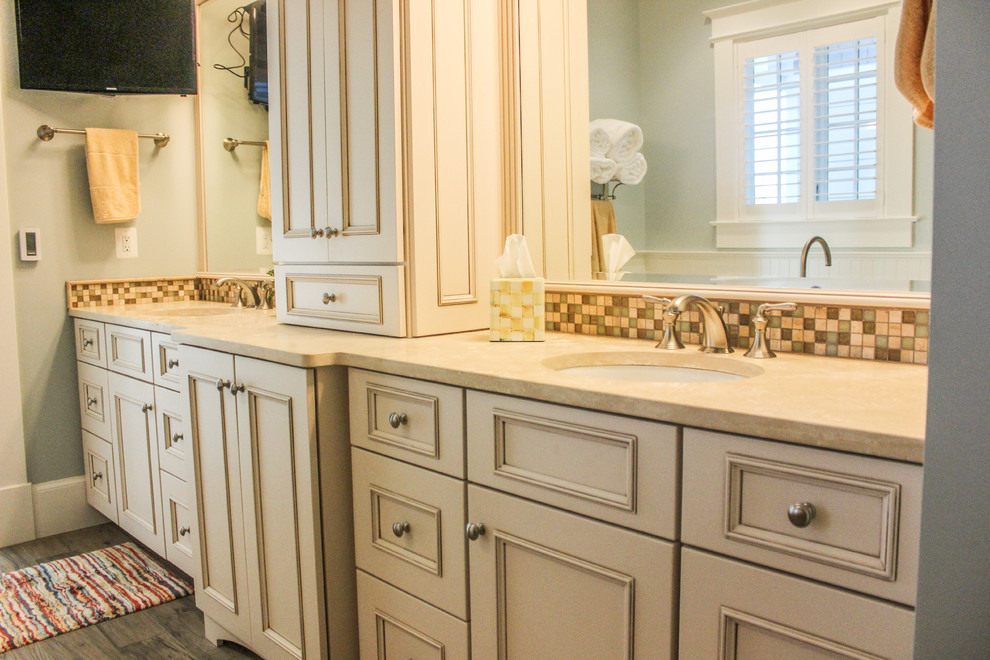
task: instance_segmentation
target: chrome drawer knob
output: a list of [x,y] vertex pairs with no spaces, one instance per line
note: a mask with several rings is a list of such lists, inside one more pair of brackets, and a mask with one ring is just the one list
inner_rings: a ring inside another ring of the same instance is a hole
[[98,399],[94,397],[87,397],[87,406],[89,407],[94,406],[98,403]]
[[323,230],[326,238],[329,239],[335,237],[339,235],[339,231],[337,228],[327,227]]
[[170,359],[167,361],[167,365],[169,369],[172,369],[178,366],[179,366],[179,360],[177,359]]
[[469,541],[474,541],[486,534],[486,527],[484,523],[469,523],[466,527],[466,535]]
[[311,238],[315,239],[323,236],[324,234],[324,230],[322,229],[312,228],[311,231]]
[[94,340],[90,338],[84,338],[82,341],[83,348],[92,346],[94,344]]
[[399,428],[399,426],[404,425],[408,423],[408,417],[406,413],[402,413],[392,412],[389,416],[389,423],[392,428],[395,429]]
[[411,532],[411,526],[409,522],[397,522],[392,525],[392,531],[395,536],[400,538],[406,533]]
[[812,503],[805,502],[791,504],[788,509],[788,518],[792,525],[799,528],[803,528],[809,526],[813,520],[816,514],[816,508]]
[[153,408],[152,404],[146,404],[148,403],[144,404],[143,404],[141,409],[143,413],[146,413],[152,410]]
[[183,436],[184,437],[182,433],[173,433],[172,438],[172,443],[174,444],[179,442],[183,440]]
[[95,485],[97,480],[103,478],[103,473],[101,472],[94,472],[92,475],[92,480],[94,487]]
[[231,381],[229,380],[218,379],[216,384],[216,388],[220,391],[231,386]]
[[337,300],[336,294],[330,293],[324,293],[322,300],[323,304],[328,304]]
[[231,384],[230,389],[231,393],[235,395],[240,392],[244,392],[247,387],[243,384]]
[[184,536],[190,533],[191,530],[189,526],[187,526],[179,528],[178,533],[180,536]]

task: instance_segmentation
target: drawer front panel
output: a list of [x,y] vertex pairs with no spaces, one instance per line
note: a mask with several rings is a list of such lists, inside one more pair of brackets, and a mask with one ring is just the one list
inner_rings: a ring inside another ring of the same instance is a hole
[[405,336],[403,266],[324,266],[318,267],[296,266],[276,266],[276,301],[278,322],[393,336]]
[[358,569],[357,576],[360,657],[384,660],[450,660],[469,657],[469,628],[468,624]]
[[95,366],[107,368],[105,329],[104,323],[75,318],[74,322],[76,359]]
[[113,522],[118,523],[116,479],[112,444],[84,430],[83,435],[84,460],[87,483],[86,492],[88,503]]
[[165,547],[166,559],[191,576],[194,576],[194,566],[193,549],[195,545],[195,532],[196,522],[192,504],[191,493],[186,482],[166,472],[161,472],[161,491],[165,530]]
[[161,387],[155,387],[156,409],[156,422],[158,434],[159,467],[185,482],[189,479],[189,470],[187,456],[187,448],[189,443],[184,416],[185,405],[181,394]]
[[467,594],[465,581],[466,559],[464,482],[356,448],[352,448],[355,525],[355,558],[358,567],[462,619],[467,619]]
[[108,324],[106,324],[106,335],[108,359],[108,369],[149,382],[153,380],[151,332]]
[[763,660],[767,658],[784,658],[800,660],[848,659],[852,660],[911,659],[913,646],[914,613],[910,609],[689,548],[682,550],[680,621],[680,659]]
[[170,340],[166,334],[160,333],[152,333],[153,373],[153,378],[156,385],[179,391],[181,383],[181,376],[179,372],[179,365],[178,344]]
[[459,388],[351,368],[349,375],[351,441],[353,445],[460,478],[464,475],[463,391]]
[[96,367],[84,362],[77,362],[81,420],[82,428],[106,440],[110,440],[111,434],[108,389],[108,378],[106,370]]
[[679,456],[677,428],[669,425],[493,394],[471,391],[467,395],[469,480],[611,522],[672,539],[677,539]]
[[685,431],[685,485],[682,535],[684,542],[908,604],[914,604],[920,512],[921,466],[690,429]]

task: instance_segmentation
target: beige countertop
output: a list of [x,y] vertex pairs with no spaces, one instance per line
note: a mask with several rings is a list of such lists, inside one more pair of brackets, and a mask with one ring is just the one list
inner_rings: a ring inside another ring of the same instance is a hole
[[[301,367],[345,365],[484,390],[679,424],[918,463],[923,460],[928,368],[922,366],[849,359],[783,354],[772,360],[744,359],[741,350],[726,356],[702,356],[691,346],[677,353],[655,350],[651,341],[550,333],[543,343],[490,343],[487,331],[411,339],[397,339],[276,324],[273,311],[233,310],[220,303],[188,302],[70,309],[71,316],[171,333],[174,339],[183,343]],[[641,383],[572,375],[547,367],[630,361],[642,362],[685,361],[730,372],[759,374],[739,380],[708,383]],[[204,309],[216,309],[215,315],[198,315]]]

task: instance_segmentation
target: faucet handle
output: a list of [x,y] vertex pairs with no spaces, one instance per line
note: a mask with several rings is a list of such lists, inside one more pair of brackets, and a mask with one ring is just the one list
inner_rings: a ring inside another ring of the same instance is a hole
[[642,298],[647,301],[655,303],[661,307],[661,312],[665,311],[672,303],[671,299],[666,298],[662,298],[649,295],[643,295]]
[[776,355],[770,348],[766,335],[766,327],[768,323],[766,313],[770,311],[776,311],[793,310],[797,307],[795,303],[790,302],[776,304],[764,303],[758,306],[756,314],[752,321],[754,332],[753,342],[750,348],[745,354],[746,357],[758,359],[774,358]]
[[675,325],[679,312],[675,310],[671,309],[672,303],[670,299],[657,297],[644,294],[643,299],[654,303],[660,308],[662,315],[662,329],[663,335],[656,347],[667,350],[674,350],[683,349],[684,347],[677,334]]

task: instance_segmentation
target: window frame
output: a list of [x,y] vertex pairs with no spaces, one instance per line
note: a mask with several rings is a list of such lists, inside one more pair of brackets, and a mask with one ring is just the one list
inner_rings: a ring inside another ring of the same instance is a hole
[[[836,248],[898,248],[913,246],[913,178],[914,129],[910,104],[897,93],[893,78],[894,45],[900,18],[900,2],[869,0],[757,0],[705,12],[712,22],[715,76],[716,182],[716,248],[799,248],[811,235],[823,235]],[[814,47],[867,36],[877,35],[878,67],[877,75],[878,145],[877,199],[851,202],[815,202],[810,182],[814,174],[814,156],[808,150],[814,138]],[[801,42],[801,84],[802,202],[785,205],[746,205],[744,199],[745,132],[741,120],[744,110],[744,70],[746,58],[774,52],[773,44],[792,50],[795,42]]]

